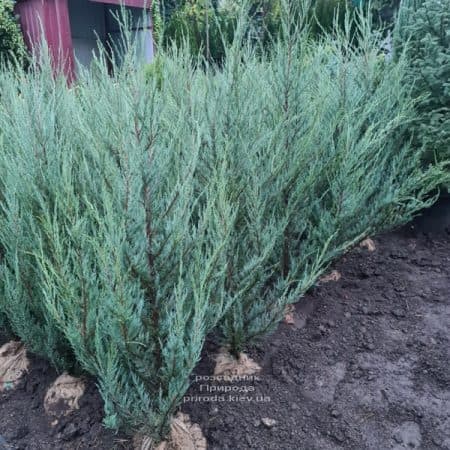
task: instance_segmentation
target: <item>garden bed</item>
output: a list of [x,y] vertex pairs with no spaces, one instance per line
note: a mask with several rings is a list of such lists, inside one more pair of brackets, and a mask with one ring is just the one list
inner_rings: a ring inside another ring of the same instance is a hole
[[[436,220],[445,205],[440,204],[411,226],[375,238],[376,251],[358,248],[344,256],[334,267],[341,275],[340,280],[321,284],[313,289],[296,305],[295,324],[284,324],[261,346],[253,348],[251,354],[264,368],[255,380],[249,379],[236,383],[212,382],[205,379],[213,373],[214,345],[208,344],[182,408],[203,430],[210,449],[349,449],[415,448],[450,449],[450,380],[448,328],[450,324],[450,236],[442,220]],[[92,380],[80,404],[80,409],[52,427],[43,407],[45,392],[57,375],[47,363],[33,357],[30,372],[16,390],[0,393],[0,449],[97,449],[132,448],[131,441],[101,428],[102,403]],[[224,393],[225,386],[234,390]]]

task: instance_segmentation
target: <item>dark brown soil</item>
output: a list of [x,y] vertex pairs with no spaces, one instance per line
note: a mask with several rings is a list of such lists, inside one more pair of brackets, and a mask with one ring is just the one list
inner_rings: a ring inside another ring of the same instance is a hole
[[[342,274],[341,280],[316,287],[296,305],[297,326],[283,324],[265,343],[251,349],[250,355],[264,367],[258,378],[234,383],[212,382],[205,378],[212,375],[214,348],[209,346],[196,372],[182,408],[203,428],[210,449],[223,450],[256,449],[260,450],[397,449],[450,449],[450,349],[449,340],[450,310],[450,251],[449,216],[443,222],[442,203],[412,225],[374,238],[376,249],[373,253],[358,247],[344,257],[333,267]],[[46,390],[57,374],[44,361],[34,358],[31,371],[17,390],[0,394],[0,449],[132,449],[131,442],[101,428],[102,411],[100,398],[92,381],[81,403],[81,409],[53,428],[43,409],[43,400]]]
[[54,418],[47,417],[44,408],[44,398],[47,391],[58,375],[45,360],[28,355],[31,360],[30,371],[17,389],[0,393],[0,450],[64,450],[102,449],[106,450],[130,448],[129,441],[120,438],[110,431],[103,428],[101,424],[103,416],[102,402],[93,380],[88,380],[86,392],[80,400],[80,409],[69,416],[60,418],[56,426],[50,425]]

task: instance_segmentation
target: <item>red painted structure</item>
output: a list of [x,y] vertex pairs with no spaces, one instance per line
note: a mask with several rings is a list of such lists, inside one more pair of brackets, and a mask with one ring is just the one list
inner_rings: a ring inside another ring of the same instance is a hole
[[[15,9],[19,17],[25,41],[29,49],[33,51],[38,48],[44,38],[47,43],[52,60],[55,72],[63,71],[70,82],[75,78],[75,62],[68,5],[68,0],[19,0],[16,4]],[[91,2],[142,8],[151,9],[151,0],[90,0]]]

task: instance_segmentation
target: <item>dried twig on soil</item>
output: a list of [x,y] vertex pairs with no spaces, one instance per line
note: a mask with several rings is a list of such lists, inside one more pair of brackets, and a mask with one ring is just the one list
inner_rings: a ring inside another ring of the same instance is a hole
[[170,433],[167,440],[162,442],[156,446],[153,445],[153,440],[149,437],[143,436],[139,436],[134,439],[134,446],[135,450],[207,450],[207,443],[205,438],[199,425],[191,422],[189,416],[180,412],[173,418],[170,429]]
[[341,273],[336,270],[333,270],[331,273],[320,278],[319,281],[322,283],[327,283],[333,281],[339,281],[341,277]]
[[47,414],[60,417],[61,416],[66,416],[75,410],[79,409],[79,400],[84,393],[85,389],[85,384],[81,379],[73,377],[64,372],[62,375],[57,378],[47,391],[44,401],[44,407]]
[[371,238],[367,238],[362,241],[359,244],[361,248],[365,248],[369,251],[372,252],[376,250],[376,247],[374,242]]
[[259,372],[261,368],[257,363],[244,353],[240,353],[238,359],[231,355],[226,348],[221,348],[215,359],[216,364],[213,375],[218,376],[218,375],[228,377],[236,376],[253,375]]
[[288,324],[289,325],[295,325],[295,306],[292,304],[286,305],[286,306],[284,314],[284,323]]
[[2,346],[0,349],[0,392],[4,390],[13,389],[19,382],[28,369],[29,361],[26,355],[26,349],[22,343],[15,341],[10,341]]

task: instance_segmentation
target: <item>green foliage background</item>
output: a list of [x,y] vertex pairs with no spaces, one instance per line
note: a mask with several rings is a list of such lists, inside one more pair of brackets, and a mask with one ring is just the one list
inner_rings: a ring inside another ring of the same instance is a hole
[[[280,34],[283,20],[282,18],[283,0],[251,0],[246,3],[236,0],[213,1],[209,0],[185,0],[181,1],[160,2],[158,20],[161,20],[164,37],[163,42],[165,47],[174,41],[179,45],[184,40],[188,40],[190,47],[195,51],[202,49],[204,55],[217,62],[223,62],[225,50],[224,45],[230,45],[233,40],[234,32],[243,4],[245,4],[248,21],[248,32],[255,42],[266,48],[273,37]],[[350,6],[347,0],[312,0],[304,3],[303,7],[311,19],[309,24],[311,33],[317,36],[326,31],[331,31],[335,18],[342,26],[346,9]],[[300,8],[301,2],[296,6]]]
[[395,43],[398,54],[405,51],[408,63],[408,82],[414,86],[414,96],[418,99],[417,110],[417,118],[414,122],[414,141],[416,146],[423,146],[427,149],[426,159],[427,163],[437,160],[447,160],[450,156],[450,0],[404,0],[396,27]]
[[14,0],[0,0],[0,61],[10,61],[14,59],[21,61],[25,58],[26,54],[23,38],[22,34],[14,13]]

